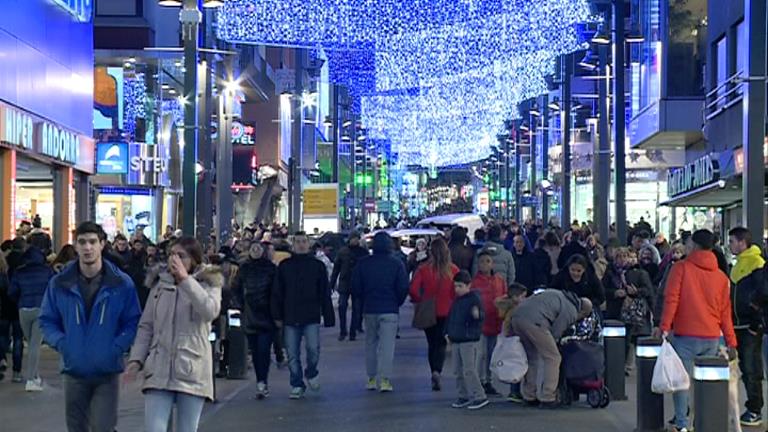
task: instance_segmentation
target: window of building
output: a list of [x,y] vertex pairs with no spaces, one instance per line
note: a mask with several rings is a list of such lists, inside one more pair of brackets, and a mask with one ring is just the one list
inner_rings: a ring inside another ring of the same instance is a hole
[[748,55],[747,51],[748,43],[747,24],[742,20],[737,26],[736,30],[737,39],[735,56],[736,58],[736,73],[744,76],[748,76]]
[[725,95],[728,89],[725,84],[728,78],[727,61],[727,42],[726,37],[723,37],[716,42],[715,63],[716,69],[715,73],[717,93],[717,107],[722,107],[726,101]]

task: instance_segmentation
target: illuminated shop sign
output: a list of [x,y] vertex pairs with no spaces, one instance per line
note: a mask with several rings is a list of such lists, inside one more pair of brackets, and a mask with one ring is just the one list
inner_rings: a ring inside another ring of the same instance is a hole
[[132,171],[147,173],[165,173],[168,169],[168,160],[164,158],[156,156],[133,156],[130,160],[130,167]]
[[54,4],[62,8],[75,18],[78,22],[90,22],[91,20],[93,4],[93,0],[52,0]]
[[80,140],[78,135],[60,128],[48,122],[42,122],[40,129],[40,137],[41,143],[40,152],[55,159],[72,164],[77,164],[79,157]]
[[682,167],[670,169],[667,174],[668,190],[668,196],[671,198],[699,188],[718,181],[720,176],[719,167],[719,162],[714,155],[707,155],[688,164]]
[[248,125],[243,125],[242,123],[234,121],[232,127],[232,143],[239,145],[255,145],[255,127]]
[[9,107],[0,107],[0,139],[9,144],[30,150],[33,148],[33,135],[34,133],[33,120],[31,116],[19,110]]
[[128,147],[127,143],[99,143],[97,146],[97,164],[96,169],[98,174],[126,174],[128,171]]

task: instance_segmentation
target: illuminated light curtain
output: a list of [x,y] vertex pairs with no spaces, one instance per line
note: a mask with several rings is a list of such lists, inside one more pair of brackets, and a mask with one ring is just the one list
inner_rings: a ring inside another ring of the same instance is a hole
[[399,163],[438,166],[461,164],[488,157],[505,120],[516,117],[515,107],[519,102],[547,91],[544,77],[551,74],[555,57],[584,47],[579,27],[585,22],[596,22],[586,0],[230,0],[218,14],[218,37],[230,41],[322,49],[328,59],[330,81],[347,86],[354,101],[352,111],[359,112],[371,138],[390,142],[389,152],[398,156]]
[[146,114],[146,104],[147,98],[145,78],[144,73],[136,73],[134,76],[125,76],[123,97],[124,105],[124,127],[127,132],[135,133],[136,125],[136,119],[145,118]]

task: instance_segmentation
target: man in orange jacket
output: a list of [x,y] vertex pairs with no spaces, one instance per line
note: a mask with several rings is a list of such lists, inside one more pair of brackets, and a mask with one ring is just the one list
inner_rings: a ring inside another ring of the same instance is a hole
[[[670,272],[665,292],[665,297],[660,330],[666,336],[671,330],[674,334],[673,345],[689,374],[692,373],[694,359],[699,356],[712,356],[717,355],[721,334],[725,337],[730,355],[735,352],[737,341],[733,326],[730,296],[730,284],[727,277],[719,270],[716,258],[712,251],[714,240],[714,234],[707,230],[699,230],[692,235],[693,249],[686,259],[674,265]],[[685,432],[689,431],[687,414],[689,395],[688,391],[674,392],[675,422],[676,431]]]

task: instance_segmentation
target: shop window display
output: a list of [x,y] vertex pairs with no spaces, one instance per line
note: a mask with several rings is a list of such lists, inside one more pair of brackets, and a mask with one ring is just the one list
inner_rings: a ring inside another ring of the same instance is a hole
[[154,222],[155,214],[153,208],[153,197],[149,195],[106,194],[102,193],[97,197],[96,212],[96,221],[101,224],[110,238],[112,238],[119,233],[129,236],[133,235],[137,227],[144,226],[144,235],[153,240],[156,236]]

